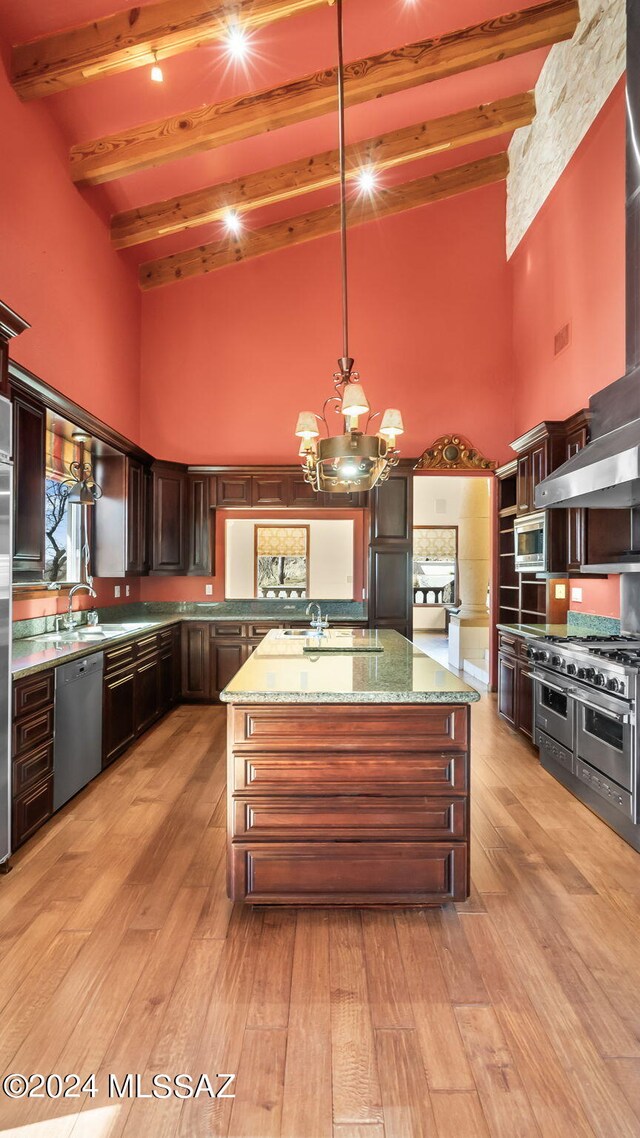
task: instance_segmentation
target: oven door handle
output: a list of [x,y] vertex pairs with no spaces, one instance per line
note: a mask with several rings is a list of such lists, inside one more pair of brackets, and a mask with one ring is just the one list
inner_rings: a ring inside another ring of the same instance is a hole
[[540,683],[552,690],[563,695],[570,697],[574,695],[576,689],[570,688],[565,688],[554,684],[538,674],[530,672],[521,672],[524,676]]
[[581,698],[574,691],[571,693],[576,703],[584,706],[593,711],[601,714],[616,721],[623,723],[630,723],[634,720],[631,712],[625,712],[621,713],[606,709],[598,705]]

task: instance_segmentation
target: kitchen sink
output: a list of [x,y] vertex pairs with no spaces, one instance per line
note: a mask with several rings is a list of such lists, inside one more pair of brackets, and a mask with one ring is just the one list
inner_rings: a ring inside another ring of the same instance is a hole
[[300,638],[298,639],[308,638],[315,635],[314,630],[310,628],[306,629],[282,629],[278,631],[277,638],[285,638],[289,639],[294,638]]

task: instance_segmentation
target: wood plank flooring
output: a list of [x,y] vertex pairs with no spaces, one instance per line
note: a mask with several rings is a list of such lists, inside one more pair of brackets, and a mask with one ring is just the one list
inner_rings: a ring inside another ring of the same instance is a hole
[[[96,1075],[96,1097],[8,1099],[0,1090],[0,1138],[514,1138],[637,1138],[640,1134],[640,877],[638,856],[539,767],[534,752],[497,718],[493,696],[473,707],[473,895],[467,903],[428,911],[254,911],[231,905],[225,894],[225,709],[180,707],[68,806],[16,856],[14,872],[0,879],[0,1067],[3,1072]],[[222,1074],[235,1073],[234,1098],[108,1097],[109,1073],[122,1083],[127,1073],[138,1074],[147,1096],[154,1073],[208,1075],[216,1091]]]

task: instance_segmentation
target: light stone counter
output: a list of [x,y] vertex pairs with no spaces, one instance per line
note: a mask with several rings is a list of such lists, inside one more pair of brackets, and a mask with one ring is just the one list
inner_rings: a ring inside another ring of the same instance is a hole
[[221,700],[228,703],[265,704],[325,703],[446,704],[472,703],[480,699],[479,693],[450,671],[393,630],[369,630],[351,643],[345,636],[345,630],[333,630],[323,641],[329,652],[305,651],[305,645],[312,650],[318,642],[316,638],[288,639],[276,630],[271,630],[221,694]]

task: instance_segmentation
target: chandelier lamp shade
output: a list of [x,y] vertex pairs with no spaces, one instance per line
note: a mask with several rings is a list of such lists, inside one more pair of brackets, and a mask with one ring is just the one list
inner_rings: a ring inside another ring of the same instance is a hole
[[[372,412],[353,359],[349,354],[348,317],[347,213],[344,109],[343,0],[336,0],[338,52],[338,109],[339,131],[341,268],[343,353],[338,362],[339,370],[333,375],[334,393],[327,398],[320,415],[312,411],[299,412],[295,432],[300,441],[299,453],[306,481],[318,491],[344,493],[368,490],[387,479],[399,460],[397,439],[404,429],[400,411],[394,408],[379,412]],[[328,417],[331,411],[342,417],[342,433],[332,433]],[[376,433],[370,433],[378,421]]]

